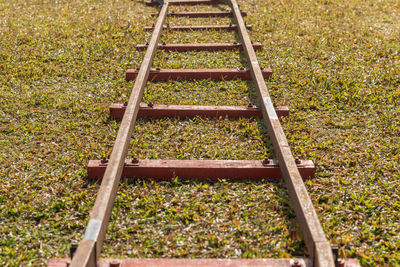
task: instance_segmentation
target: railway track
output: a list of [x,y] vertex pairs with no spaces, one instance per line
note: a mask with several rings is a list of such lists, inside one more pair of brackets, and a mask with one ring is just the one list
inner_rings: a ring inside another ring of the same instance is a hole
[[[247,30],[252,27],[244,23],[243,17],[247,14],[240,11],[236,0],[226,0],[222,2],[231,8],[231,12],[167,12],[170,5],[210,5],[223,3],[213,0],[170,0],[163,4],[159,13],[151,16],[158,16],[157,21],[154,25],[144,29],[153,31],[150,43],[136,46],[137,50],[147,50],[140,68],[127,70],[126,79],[135,81],[129,100],[123,104],[112,104],[110,108],[110,117],[122,119],[110,159],[92,160],[88,163],[88,179],[102,179],[100,188],[83,238],[73,253],[72,259],[50,259],[48,266],[202,266],[342,266],[359,266],[357,259],[339,259],[336,248],[329,243],[303,182],[313,177],[315,168],[311,161],[295,159],[292,154],[278,117],[290,115],[287,107],[277,107],[273,103],[264,80],[272,75],[272,69],[261,69],[255,53],[255,49],[261,49],[261,44],[251,42]],[[158,180],[170,179],[177,176],[183,179],[202,179],[215,180],[221,178],[235,180],[248,179],[252,180],[271,179],[283,179],[286,185],[309,254],[309,258],[285,259],[100,259],[100,254],[121,177],[128,178],[150,178]],[[212,117],[227,116],[232,119],[240,117],[261,117],[267,127],[277,159],[250,160],[156,160],[126,159],[130,140],[136,120],[140,117],[160,118],[169,116],[185,118],[199,116]],[[171,80],[172,79],[211,79],[222,80],[237,79],[252,80],[257,93],[259,106],[250,105],[246,107],[228,106],[192,106],[141,104],[144,89],[147,81]],[[248,68],[228,69],[152,69],[152,65],[157,49],[172,51],[193,51],[243,50],[247,60]],[[208,44],[159,44],[162,29],[179,30],[237,30],[241,41],[231,44],[222,43]],[[193,26],[171,26],[164,23],[167,16],[196,17],[232,17],[236,24]],[[157,6],[158,2],[148,2],[148,6]]]

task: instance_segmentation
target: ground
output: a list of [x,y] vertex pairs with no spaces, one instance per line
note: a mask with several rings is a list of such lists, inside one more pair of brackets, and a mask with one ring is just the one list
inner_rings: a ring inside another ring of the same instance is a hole
[[[67,257],[70,245],[81,239],[98,188],[97,184],[87,182],[85,166],[88,160],[109,156],[120,124],[108,118],[108,109],[111,102],[126,102],[134,83],[124,81],[124,70],[140,66],[144,52],[136,52],[134,45],[148,42],[152,33],[143,31],[143,26],[153,24],[156,18],[149,15],[157,8],[145,6],[142,0],[3,0],[0,4],[0,265],[45,265],[50,257]],[[295,157],[313,160],[317,166],[316,177],[306,185],[328,238],[340,246],[340,257],[357,257],[364,266],[400,266],[400,173],[399,169],[400,139],[400,2],[396,0],[324,0],[243,0],[238,2],[248,14],[244,21],[253,25],[252,40],[263,43],[263,50],[257,53],[261,66],[274,68],[274,75],[267,84],[275,103],[290,106],[291,114],[282,124]],[[280,182],[234,183],[223,181],[216,183],[184,182],[178,180],[160,183],[140,181],[121,183],[101,257],[284,257],[307,256],[284,184]],[[263,122],[249,119],[231,120],[184,119],[138,120],[134,131],[129,155],[141,158],[177,159],[260,159],[273,154]],[[245,105],[256,102],[252,83],[238,81],[222,82],[194,81],[149,83],[142,102],[163,104]],[[214,68],[247,66],[242,52],[212,52],[173,53],[157,52],[153,66],[164,68]],[[211,31],[196,33],[164,31],[160,40],[167,42],[233,42],[239,40],[237,34]],[[230,23],[230,19],[197,19],[167,18],[171,25]],[[194,10],[194,7],[171,7],[171,10]],[[226,10],[225,5],[201,9]]]

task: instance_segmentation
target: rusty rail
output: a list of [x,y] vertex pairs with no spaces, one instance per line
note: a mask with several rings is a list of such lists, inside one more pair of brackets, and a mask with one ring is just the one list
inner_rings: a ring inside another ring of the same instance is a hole
[[[237,25],[219,26],[211,26],[215,29],[238,30],[242,44],[209,44],[204,47],[197,45],[172,45],[158,44],[162,29],[174,29],[175,28],[163,25],[167,14],[169,5],[180,5],[213,4],[221,2],[213,0],[170,0],[163,4],[155,25],[149,28],[154,30],[149,44],[139,47],[147,50],[140,68],[126,71],[127,80],[136,79],[129,100],[126,104],[112,104],[110,111],[122,120],[110,159],[88,161],[88,177],[94,179],[103,179],[83,238],[79,244],[70,264],[63,259],[50,261],[49,265],[54,266],[97,266],[97,263],[113,265],[109,260],[99,259],[117,190],[121,177],[150,177],[158,179],[170,179],[177,174],[187,179],[202,178],[216,179],[226,177],[230,179],[252,179],[275,178],[284,178],[310,257],[309,259],[298,259],[220,260],[159,260],[155,259],[143,260],[118,260],[125,266],[134,266],[146,263],[169,266],[179,264],[197,266],[205,264],[209,266],[240,266],[245,263],[254,266],[318,266],[323,267],[342,266],[358,266],[358,262],[353,260],[339,261],[334,256],[330,245],[325,235],[303,181],[314,174],[315,167],[311,161],[294,159],[279,120],[279,116],[288,115],[289,109],[274,107],[264,80],[272,75],[272,69],[261,69],[254,50],[260,46],[251,43],[240,9],[235,0],[223,0],[232,8],[232,12],[204,12],[197,15],[193,13],[182,13],[178,16],[198,17],[211,16],[233,16]],[[156,118],[167,116],[180,116],[185,117],[202,116],[215,117],[221,114],[232,117],[245,116],[261,116],[267,126],[277,159],[266,159],[262,161],[206,161],[148,160],[126,159],[128,147],[137,116],[152,116]],[[146,106],[140,105],[147,80],[192,79],[234,79],[232,78],[253,79],[260,106],[237,107],[157,105],[150,104]],[[250,68],[234,70],[229,69],[171,70],[151,69],[158,46],[173,50],[180,51],[207,49],[213,50],[226,49],[243,49]],[[197,26],[178,29],[204,29],[210,26]],[[148,2],[148,5],[156,5],[156,2]],[[212,170],[208,173],[204,173],[204,169]]]
[[310,198],[297,168],[285,135],[275,110],[263,77],[260,66],[253,48],[236,0],[228,0],[231,6],[238,26],[238,30],[257,93],[265,122],[269,131],[268,132],[273,144],[274,150],[279,161],[285,183],[288,189],[291,201],[293,202],[295,212],[303,234],[308,251],[313,262],[316,266],[325,267],[331,267],[335,266],[335,262],[330,244],[326,237]]
[[153,32],[149,46],[142,63],[126,108],[110,158],[109,163],[105,172],[95,203],[90,215],[89,220],[83,240],[79,244],[70,266],[72,267],[91,266],[96,266],[101,250],[116,195],[117,190],[123,169],[125,160],[127,153],[130,140],[135,123],[143,93],[156,52],[163,25],[169,6],[167,1],[162,7]]

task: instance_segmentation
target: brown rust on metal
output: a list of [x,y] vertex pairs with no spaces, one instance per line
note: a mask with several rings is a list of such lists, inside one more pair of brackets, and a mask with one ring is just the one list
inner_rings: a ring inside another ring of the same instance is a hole
[[[230,80],[235,79],[250,80],[252,79],[250,71],[246,70],[228,69],[151,69],[149,76],[149,80],[154,81],[179,80],[205,79],[218,80]],[[132,80],[137,78],[138,72],[136,69],[128,69],[126,73],[126,80]],[[263,69],[261,72],[263,78],[269,78],[272,74],[272,69]]]
[[[168,16],[179,17],[188,17],[192,18],[209,17],[233,17],[233,13],[230,11],[207,11],[205,12],[174,12],[168,13]],[[248,14],[245,12],[241,12],[242,16],[246,16]],[[150,15],[153,16],[158,16],[158,14],[154,13]]]
[[[212,0],[169,0],[169,5],[212,5],[221,4],[221,2],[220,1]],[[148,1],[146,2],[145,2],[147,6],[156,6],[161,5],[157,2],[153,1]]]
[[274,150],[279,161],[282,172],[296,215],[298,221],[303,234],[308,251],[315,266],[324,267],[334,267],[335,264],[330,245],[326,237],[315,210],[296,165],[286,138],[276,114],[267,88],[254,50],[249,37],[236,0],[226,0],[231,5],[238,28],[239,35],[241,39],[254,83],[264,116],[264,120],[267,126],[269,134],[273,144]]
[[[147,105],[141,104],[139,109],[138,118],[146,117],[151,118],[177,117],[180,118],[193,118],[198,116],[202,117],[215,118],[221,117],[236,118],[244,117],[245,118],[262,118],[262,113],[260,109],[254,106],[250,107],[246,106],[205,106],[183,105],[153,105],[151,108]],[[114,119],[120,119],[123,117],[126,107],[124,104],[112,104],[110,107],[110,117]],[[284,106],[285,107],[274,107],[278,117],[287,116],[289,115],[289,108]]]
[[92,209],[87,227],[84,236],[75,253],[71,263],[70,267],[96,266],[97,260],[101,252],[101,248],[103,243],[119,183],[123,169],[132,133],[135,123],[143,93],[157,48],[162,28],[168,9],[169,5],[167,1],[162,7],[153,32],[148,49],[144,57],[128,102],[124,116],[122,120],[112,152],[93,208]]
[[[107,259],[101,258],[98,262],[98,267],[109,267],[111,262],[118,263],[124,267],[178,267],[237,267],[292,267],[294,262],[298,261],[301,267],[313,267],[312,263],[309,258],[281,259],[257,258],[259,259],[181,259],[159,258],[144,258],[140,259],[136,258],[132,259]],[[50,259],[47,267],[68,267],[69,259],[65,258],[66,259]],[[338,259],[343,263],[345,267],[361,267],[357,259]]]
[[[282,175],[277,161],[271,159],[267,165],[261,160],[149,160],[145,159],[132,163],[132,159],[126,159],[124,168],[122,173],[122,177],[131,179],[136,178],[148,178],[158,180],[170,180],[176,177],[186,180],[204,180],[217,181],[218,179],[243,180],[281,179]],[[109,163],[101,163],[101,160],[90,160],[87,166],[88,176],[89,179],[101,179],[108,164]],[[312,161],[308,160],[303,160],[296,166],[304,180],[313,178],[315,167]]]
[[[130,139],[136,119],[140,111],[140,101],[143,95],[144,87],[151,73],[150,68],[152,64],[169,4],[168,1],[163,5],[152,36],[148,50],[143,60],[140,70],[136,74],[137,78],[128,103],[123,105],[124,115],[111,156],[109,160],[90,161],[88,167],[88,176],[104,177],[83,239],[80,243],[71,263],[69,259],[51,260],[48,266],[152,266],[228,266],[232,267],[241,266],[334,266],[331,247],[324,234],[313,206],[301,178],[313,176],[315,168],[312,162],[294,160],[278,119],[277,111],[273,105],[264,81],[264,74],[260,68],[238,7],[236,0],[226,0],[232,7],[233,13],[238,25],[239,34],[243,42],[245,53],[250,65],[250,73],[255,83],[256,90],[261,101],[262,113],[270,133],[280,166],[275,161],[267,159],[256,161],[184,161],[140,160],[136,159],[125,161]],[[189,179],[206,177],[208,179],[226,178],[231,179],[255,179],[268,178],[270,172],[274,178],[284,177],[304,237],[311,259],[162,259],[99,259],[101,249],[121,175],[166,179],[178,176]],[[218,2],[207,0],[190,0],[186,1],[170,0],[170,4],[209,4]],[[360,266],[356,259],[339,259],[337,262],[348,267]],[[148,104],[149,109],[157,108],[157,105]]]
[[[233,24],[231,25],[205,25],[185,26],[163,26],[163,29],[166,30],[185,31],[196,30],[218,30],[233,31],[237,30],[237,25]],[[155,28],[153,27],[144,27],[144,30],[149,31],[153,30]],[[252,29],[252,25],[246,25],[245,27],[248,29]]]
[[[175,51],[179,52],[190,51],[208,51],[231,50],[243,50],[242,44],[238,43],[196,43],[194,44],[159,44],[158,49],[166,51]],[[140,44],[136,46],[136,49],[140,51],[147,49],[147,45]],[[256,50],[261,50],[262,48],[262,44],[260,43],[253,43],[253,48]]]

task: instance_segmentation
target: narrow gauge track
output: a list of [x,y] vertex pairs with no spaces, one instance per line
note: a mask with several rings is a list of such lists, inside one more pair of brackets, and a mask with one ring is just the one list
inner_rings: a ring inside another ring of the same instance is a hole
[[[168,13],[168,6],[173,5],[191,5],[218,4],[223,3],[213,0],[170,0],[163,4],[155,25],[144,29],[153,31],[150,42],[145,45],[137,45],[138,50],[147,50],[140,68],[126,71],[126,80],[136,79],[128,102],[121,104],[113,104],[110,109],[111,117],[122,119],[113,150],[109,159],[91,160],[88,164],[88,179],[103,179],[83,238],[73,254],[73,259],[51,259],[48,266],[206,266],[320,266],[324,267],[335,266],[359,266],[357,259],[337,259],[337,248],[330,245],[302,180],[312,178],[315,169],[312,161],[294,159],[279,120],[280,116],[288,116],[289,110],[285,107],[277,107],[273,104],[264,80],[272,74],[272,69],[261,69],[254,51],[262,46],[251,42],[247,30],[250,26],[245,24],[243,18],[246,13],[240,11],[236,0],[226,0],[222,2],[231,6],[232,12],[198,12]],[[215,179],[219,178],[260,180],[264,178],[279,179],[283,178],[289,193],[309,254],[309,258],[284,259],[99,259],[106,232],[121,176],[129,178],[142,177],[151,177],[157,179],[169,179],[176,175],[184,179]],[[137,118],[144,116],[158,118],[168,116],[188,117],[201,116],[211,117],[226,116],[233,118],[242,117],[262,117],[272,141],[276,159],[265,159],[261,161],[241,161],[223,160],[207,161],[185,160],[150,160],[126,159],[131,136]],[[252,106],[244,107],[191,106],[180,106],[154,105],[150,102],[146,107],[140,104],[147,80],[167,80],[172,79],[239,79],[252,80],[258,96],[259,107]],[[227,49],[240,49],[244,51],[248,64],[248,69],[197,69],[171,70],[151,69],[157,48],[175,51],[203,50],[212,51]],[[237,30],[242,43],[226,44],[158,44],[162,29],[179,30],[203,30],[207,29],[230,30]],[[206,17],[233,17],[236,23],[228,25],[178,26],[163,25],[167,16]],[[159,4],[155,2],[148,2],[150,6]]]

